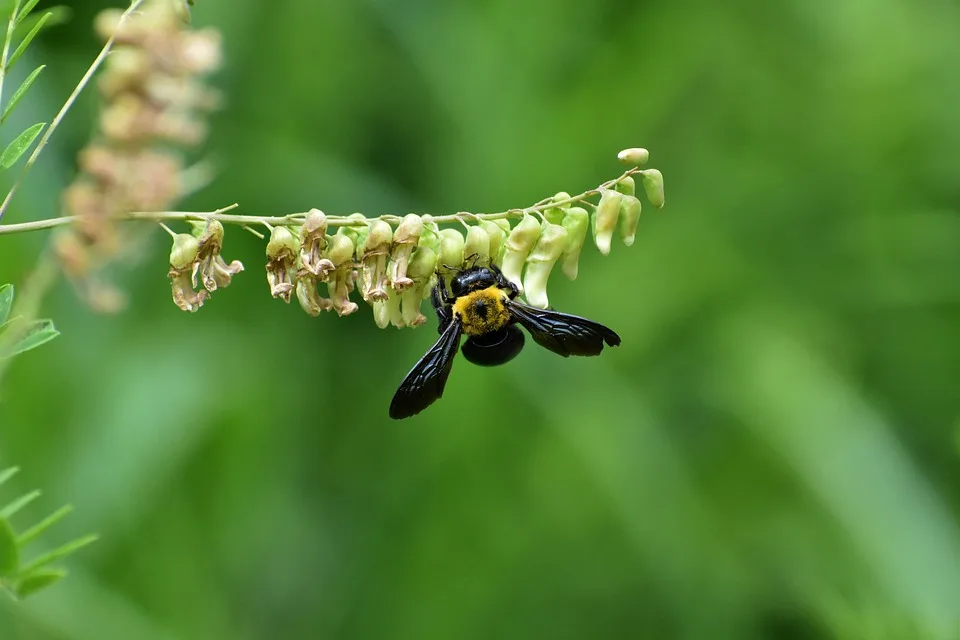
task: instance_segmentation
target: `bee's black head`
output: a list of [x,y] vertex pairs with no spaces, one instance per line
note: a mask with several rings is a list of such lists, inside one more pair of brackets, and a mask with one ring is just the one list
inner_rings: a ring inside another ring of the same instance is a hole
[[453,279],[450,286],[452,294],[456,297],[461,297],[466,295],[473,291],[484,289],[497,284],[498,280],[496,275],[490,268],[475,266],[459,272]]

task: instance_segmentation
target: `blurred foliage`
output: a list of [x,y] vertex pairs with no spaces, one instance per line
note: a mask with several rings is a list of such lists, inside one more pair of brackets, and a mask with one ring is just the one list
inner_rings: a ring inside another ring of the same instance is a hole
[[[436,336],[432,329],[379,332],[365,316],[314,318],[265,296],[262,243],[236,231],[228,242],[249,269],[196,316],[170,304],[161,233],[136,264],[117,269],[132,294],[131,308],[114,318],[91,314],[63,285],[44,307],[65,335],[9,368],[0,396],[0,445],[25,468],[24,480],[79,508],[63,529],[102,532],[103,540],[70,561],[72,577],[23,605],[0,607],[0,637],[5,639],[302,638],[960,638],[960,484],[957,480],[960,360],[960,18],[956,2],[761,0],[485,2],[323,2],[204,0],[193,9],[193,23],[223,28],[228,68],[218,79],[231,104],[215,124],[210,148],[223,168],[218,181],[183,206],[206,211],[238,200],[246,213],[496,210],[596,184],[609,175],[619,148],[642,144],[666,175],[671,198],[663,212],[645,211],[634,247],[603,258],[587,247],[577,283],[554,279],[551,304],[614,326],[624,344],[599,358],[568,361],[531,347],[509,366],[489,371],[457,361],[444,399],[410,422],[392,423],[385,415],[394,387]],[[99,47],[89,26],[104,1],[71,2],[72,20],[40,36],[20,70],[49,65],[19,108],[20,129],[55,112]],[[91,92],[71,114],[10,211],[10,222],[50,216],[96,113]],[[22,282],[45,239],[33,234],[2,239],[0,281]]]

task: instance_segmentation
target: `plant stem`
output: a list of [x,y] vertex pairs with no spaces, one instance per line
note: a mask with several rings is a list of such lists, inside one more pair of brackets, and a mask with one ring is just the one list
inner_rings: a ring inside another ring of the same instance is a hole
[[[1,221],[12,199],[26,175],[44,149],[50,138],[70,109],[79,95],[102,64],[111,50],[117,34],[128,17],[142,4],[144,0],[132,0],[131,4],[121,16],[114,31],[75,88],[40,139],[37,145],[22,168],[16,180],[0,205],[0,219]],[[7,45],[4,45],[4,63]]]
[[[150,221],[159,222],[201,220],[216,220],[222,223],[245,226],[260,225],[301,225],[308,212],[293,213],[281,216],[265,216],[234,214],[226,213],[238,207],[236,203],[211,212],[191,212],[175,211],[153,212],[131,212],[115,216],[116,221]],[[430,216],[435,223],[467,222],[471,220],[491,220],[521,217],[526,214],[539,213],[553,207],[584,203],[587,199],[600,194],[602,190],[611,189],[624,178],[642,172],[638,166],[626,171],[619,177],[565,200],[555,201],[551,198],[543,199],[532,206],[491,213],[460,212],[452,214]],[[28,232],[70,225],[79,219],[74,216],[66,216],[23,223],[0,225],[0,235]],[[376,218],[358,219],[335,215],[327,216],[327,225],[332,226],[356,226],[367,224],[374,219],[382,220],[393,225],[399,224],[403,215],[385,214]]]
[[10,47],[13,37],[16,22],[20,8],[21,0],[15,0],[8,23],[2,51],[0,55],[0,106],[2,106],[2,97],[4,81],[7,74],[7,64]]

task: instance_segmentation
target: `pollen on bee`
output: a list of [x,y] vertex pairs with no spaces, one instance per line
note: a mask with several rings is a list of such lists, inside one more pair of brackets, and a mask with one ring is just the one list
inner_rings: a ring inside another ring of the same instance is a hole
[[477,336],[500,330],[507,325],[510,319],[509,313],[504,303],[504,293],[495,285],[482,290],[475,291],[457,299],[453,305],[454,314],[460,318],[465,334]]

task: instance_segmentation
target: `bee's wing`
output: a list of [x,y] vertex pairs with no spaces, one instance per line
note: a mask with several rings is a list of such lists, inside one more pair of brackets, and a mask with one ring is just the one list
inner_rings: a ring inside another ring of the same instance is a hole
[[462,326],[458,318],[453,318],[449,323],[435,344],[414,366],[400,385],[390,405],[389,414],[392,419],[407,418],[420,412],[441,397],[456,354],[459,348]]
[[594,356],[600,354],[605,343],[609,346],[617,346],[621,342],[620,338],[614,331],[594,321],[581,317],[549,310],[539,309],[514,300],[505,302],[510,313],[531,335],[536,342],[545,348],[562,356]]

